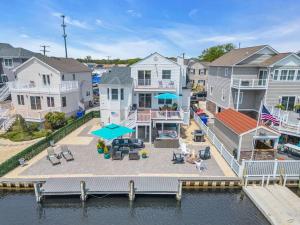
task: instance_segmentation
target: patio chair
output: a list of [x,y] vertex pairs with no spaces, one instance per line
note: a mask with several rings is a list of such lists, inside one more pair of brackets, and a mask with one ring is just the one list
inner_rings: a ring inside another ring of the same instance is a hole
[[131,150],[129,153],[129,160],[139,160],[140,158],[140,156],[138,150]]
[[186,143],[181,143],[180,148],[181,148],[181,152],[183,155],[187,155],[191,153],[189,152],[191,152],[189,148],[188,149]]
[[26,161],[25,158],[21,158],[17,161],[19,161],[20,166],[24,167],[26,165]]
[[62,145],[61,148],[61,156],[65,158],[66,161],[70,161],[74,160],[73,154],[72,154],[67,145]]
[[172,157],[173,164],[180,164],[184,163],[184,157],[180,154],[173,153],[173,159]]
[[123,155],[122,151],[113,151],[112,154],[112,158],[111,156],[112,160],[122,160],[123,159]]
[[52,147],[48,147],[47,150],[47,158],[51,163],[52,165],[56,165],[61,163],[59,159],[59,156],[54,152],[54,148]]
[[203,160],[199,160],[201,161],[194,161],[195,164],[198,171],[201,172],[202,172],[206,169],[207,169],[206,165],[204,164]]
[[208,146],[204,149],[206,150],[200,150],[199,153],[199,158],[204,160],[209,159],[211,158],[210,147]]

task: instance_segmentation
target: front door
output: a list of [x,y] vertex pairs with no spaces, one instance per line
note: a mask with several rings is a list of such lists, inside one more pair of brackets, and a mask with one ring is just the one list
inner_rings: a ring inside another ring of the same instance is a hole
[[153,95],[149,94],[140,93],[139,96],[139,108],[151,108],[152,104],[151,105],[152,101],[152,96]]
[[267,76],[267,72],[268,74],[267,70],[260,70],[259,73],[258,80],[259,78],[258,84],[261,85],[265,85],[266,84]]
[[286,110],[292,111],[294,109],[295,101],[296,100],[295,96],[282,96],[281,100],[281,104],[283,105]]

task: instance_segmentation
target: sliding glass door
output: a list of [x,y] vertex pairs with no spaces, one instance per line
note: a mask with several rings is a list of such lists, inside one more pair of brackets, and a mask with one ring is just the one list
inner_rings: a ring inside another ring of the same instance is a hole
[[152,95],[150,94],[146,94],[140,93],[139,96],[139,107],[142,108],[151,108],[152,104],[151,105],[152,101]]
[[285,107],[285,109],[290,111],[294,110],[295,100],[296,100],[295,96],[282,96],[281,100],[281,104]]

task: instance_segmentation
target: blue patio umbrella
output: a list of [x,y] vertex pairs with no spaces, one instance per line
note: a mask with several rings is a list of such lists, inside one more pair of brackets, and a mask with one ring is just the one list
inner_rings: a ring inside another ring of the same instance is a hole
[[134,132],[134,130],[127,127],[115,124],[112,123],[102,128],[91,132],[94,135],[98,137],[102,138],[106,140],[111,140],[122,136],[126,134]]
[[178,95],[170,93],[164,93],[162,94],[156,95],[155,98],[160,99],[166,100],[169,99],[178,99]]

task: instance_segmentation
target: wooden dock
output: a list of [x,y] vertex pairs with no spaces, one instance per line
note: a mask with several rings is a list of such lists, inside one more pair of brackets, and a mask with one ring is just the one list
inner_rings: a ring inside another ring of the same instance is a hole
[[300,201],[299,197],[286,187],[278,185],[269,185],[267,186],[247,186],[243,188],[243,189],[248,196],[253,202],[256,205],[269,221],[273,225],[287,225],[285,224],[294,225],[300,225]]

